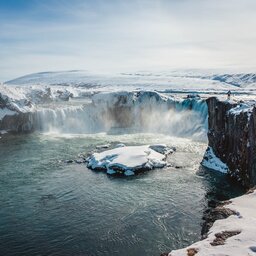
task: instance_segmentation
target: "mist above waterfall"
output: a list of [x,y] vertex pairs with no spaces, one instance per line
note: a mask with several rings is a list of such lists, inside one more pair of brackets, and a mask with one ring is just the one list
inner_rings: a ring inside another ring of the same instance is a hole
[[115,93],[101,93],[93,96],[92,103],[78,106],[61,107],[53,108],[45,108],[39,109],[36,113],[36,128],[44,132],[51,132],[75,134],[82,134],[103,132],[110,133],[145,132],[163,134],[180,137],[186,137],[203,141],[207,140],[206,136],[207,128],[207,105],[202,99],[186,99],[178,100],[174,98],[164,96],[155,92],[117,92]]

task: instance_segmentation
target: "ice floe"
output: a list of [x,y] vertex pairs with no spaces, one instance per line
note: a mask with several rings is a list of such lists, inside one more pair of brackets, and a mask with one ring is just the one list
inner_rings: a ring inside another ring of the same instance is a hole
[[161,168],[166,166],[166,155],[174,151],[162,143],[161,145],[157,145],[129,146],[124,146],[104,151],[100,153],[94,153],[87,159],[88,163],[88,167],[94,170],[105,170],[109,174],[114,174],[118,172],[127,176],[133,175],[137,172],[157,168]]

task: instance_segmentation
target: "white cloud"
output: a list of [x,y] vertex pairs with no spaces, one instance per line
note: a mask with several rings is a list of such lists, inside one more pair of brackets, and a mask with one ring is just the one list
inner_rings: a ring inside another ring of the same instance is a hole
[[8,79],[27,73],[48,70],[79,69],[117,71],[143,69],[180,68],[216,68],[227,67],[256,68],[256,36],[254,32],[256,24],[256,0],[180,0],[166,1],[162,0],[105,1],[97,1],[56,1],[54,5],[48,5],[43,1],[39,1],[39,5],[25,13],[13,18],[1,20],[0,50],[0,65],[1,73],[0,80]]

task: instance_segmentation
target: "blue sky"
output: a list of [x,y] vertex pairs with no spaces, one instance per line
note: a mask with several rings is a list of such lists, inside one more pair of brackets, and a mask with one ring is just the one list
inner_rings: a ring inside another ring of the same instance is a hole
[[255,31],[256,23],[256,0],[250,0],[110,0],[0,0],[0,81],[6,80],[29,73],[44,71],[83,69],[99,72],[117,72],[139,70],[156,70],[178,68],[213,68],[256,69],[256,35]]

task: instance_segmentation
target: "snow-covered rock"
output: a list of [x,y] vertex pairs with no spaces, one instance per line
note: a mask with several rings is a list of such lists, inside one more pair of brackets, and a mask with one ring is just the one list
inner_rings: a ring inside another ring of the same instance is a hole
[[35,127],[34,118],[33,114],[38,110],[38,105],[41,104],[50,103],[54,101],[66,101],[73,97],[73,93],[68,90],[62,88],[60,89],[56,88],[52,89],[50,87],[40,86],[12,86],[0,84],[0,129],[5,129],[9,131],[20,131],[24,128],[21,127],[26,127],[26,132],[30,131],[29,129],[33,130]]
[[88,167],[94,170],[105,170],[109,174],[114,174],[117,172],[121,173],[127,176],[134,175],[137,171],[148,170],[155,168],[163,168],[166,164],[166,155],[171,152],[171,149],[165,145],[161,145],[161,151],[166,153],[166,154],[155,151],[153,148],[159,149],[159,145],[156,146],[152,145],[148,145],[144,146],[125,146],[116,148],[99,153],[94,153],[87,159],[88,163]]
[[235,107],[231,108],[228,112],[228,114],[234,115],[238,115],[243,112],[243,113],[248,112],[246,113],[250,113],[254,110],[253,109],[256,105],[256,101],[248,101],[245,103],[243,102],[237,103]]
[[[171,251],[167,256],[186,256],[190,255],[203,256],[243,256],[241,255],[256,256],[256,217],[255,213],[256,197],[256,191],[253,192],[234,199],[232,199],[230,204],[223,206],[237,213],[235,215],[231,215],[226,219],[218,220],[214,223],[212,227],[208,233],[208,237],[201,241],[195,243],[183,249]],[[193,251],[196,254],[192,254]]]
[[28,112],[32,110],[34,106],[26,96],[26,94],[24,90],[20,88],[10,87],[10,88],[6,86],[2,85],[0,85],[0,120],[4,118],[4,116],[9,115],[13,115],[19,113],[23,113]]
[[208,147],[205,153],[203,160],[201,164],[206,167],[212,170],[218,171],[226,174],[228,171],[229,170],[227,165],[220,160],[214,153],[212,148],[210,147]]
[[157,152],[161,154],[165,154],[166,155],[174,152],[176,149],[172,147],[173,148],[168,147],[164,144],[153,144],[155,145],[150,145],[149,148],[152,149]]
[[243,73],[239,74],[219,74],[211,76],[210,78],[217,81],[226,83],[232,85],[240,87],[248,87],[248,86],[252,87],[256,87],[256,74],[254,73]]

